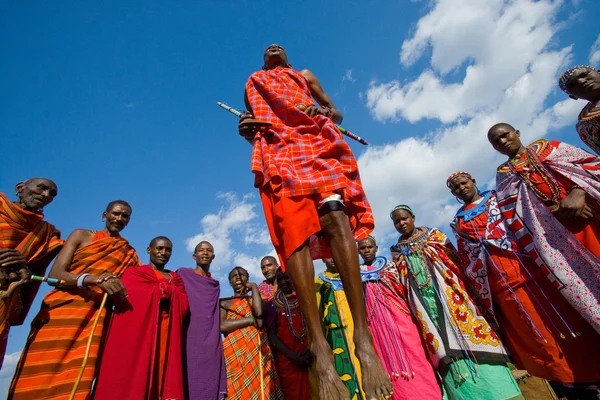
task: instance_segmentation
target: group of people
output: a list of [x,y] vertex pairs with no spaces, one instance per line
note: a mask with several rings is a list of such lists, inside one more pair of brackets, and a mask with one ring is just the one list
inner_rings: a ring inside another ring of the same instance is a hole
[[[142,266],[134,249],[119,235],[131,219],[132,207],[123,200],[112,201],[102,214],[106,226],[100,231],[77,229],[64,242],[55,227],[43,219],[43,208],[57,196],[56,183],[38,177],[16,185],[15,202],[0,193],[0,350],[3,358],[10,327],[23,322],[42,279],[57,287],[45,296],[20,359],[9,392],[9,399],[300,399],[457,399],[519,399],[524,397],[511,371],[512,364],[550,383],[556,395],[570,399],[597,399],[600,380],[600,226],[596,215],[600,205],[600,157],[558,141],[539,140],[526,147],[520,141],[520,132],[505,122],[492,126],[487,134],[492,147],[509,159],[497,169],[496,190],[481,192],[469,172],[453,173],[445,184],[462,205],[451,225],[457,240],[456,248],[439,229],[416,226],[414,211],[405,203],[392,209],[389,217],[400,235],[389,260],[377,255],[372,212],[363,190],[356,161],[337,124],[344,118],[312,72],[293,70],[283,47],[271,44],[265,51],[263,68],[249,77],[244,98],[248,110],[238,125],[239,134],[252,144],[252,169],[277,257],[265,256],[260,265],[266,280],[258,285],[249,281],[249,273],[242,267],[232,268],[228,279],[235,295],[224,300],[209,268],[215,256],[213,245],[203,240],[194,250],[195,268],[166,269],[174,245],[165,235],[152,239],[147,249],[149,263]],[[600,73],[591,67],[577,66],[561,75],[560,87],[572,96],[589,100],[576,129],[588,144],[599,143]],[[323,259],[327,270],[315,277],[313,261]],[[56,257],[46,279],[47,266]]]

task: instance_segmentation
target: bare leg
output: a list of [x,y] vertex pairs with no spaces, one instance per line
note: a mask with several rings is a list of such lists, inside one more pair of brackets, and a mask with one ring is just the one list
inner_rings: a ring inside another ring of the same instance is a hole
[[314,276],[314,267],[308,246],[305,244],[287,260],[286,265],[294,283],[301,310],[304,315],[309,333],[312,341],[311,346],[311,351],[314,355],[320,394],[319,398],[329,400],[344,400],[349,399],[348,391],[339,378],[335,367],[331,349],[326,341],[322,331],[315,291]]
[[391,396],[393,389],[389,376],[384,369],[381,362],[374,349],[371,335],[368,329],[363,288],[360,273],[360,267],[356,245],[348,218],[343,211],[332,211],[321,217],[321,225],[324,231],[328,235],[333,258],[343,284],[344,290],[352,316],[354,324],[354,340],[356,351],[356,355],[361,365],[362,381],[362,387],[368,400],[381,400],[382,396],[386,398]]

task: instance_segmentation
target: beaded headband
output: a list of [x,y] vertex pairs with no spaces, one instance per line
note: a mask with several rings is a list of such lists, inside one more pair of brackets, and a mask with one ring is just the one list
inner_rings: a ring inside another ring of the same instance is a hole
[[596,69],[590,66],[584,65],[579,65],[571,68],[567,70],[563,73],[559,79],[559,87],[566,93],[568,93],[566,87],[566,85],[568,81],[575,72],[579,70],[588,70],[597,71]]
[[452,181],[455,179],[459,176],[465,176],[472,180],[473,180],[472,176],[467,172],[461,171],[457,172],[456,172],[449,176],[446,182],[447,187],[451,189]]
[[399,205],[395,207],[394,208],[390,214],[390,218],[393,219],[393,213],[398,210],[403,210],[408,211],[411,215],[415,215],[414,214],[411,208],[407,205]]

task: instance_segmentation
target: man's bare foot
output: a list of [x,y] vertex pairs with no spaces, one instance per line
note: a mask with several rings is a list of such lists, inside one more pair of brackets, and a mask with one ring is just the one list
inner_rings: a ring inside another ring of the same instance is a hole
[[311,346],[311,351],[315,358],[315,366],[319,388],[319,399],[324,400],[348,400],[350,399],[347,388],[344,385],[340,379],[335,368],[333,356],[328,345],[320,348],[313,343]]
[[389,377],[382,364],[373,347],[372,342],[369,337],[369,339],[356,342],[356,355],[361,365],[362,383],[362,388],[365,394],[367,400],[379,400],[391,398],[393,391],[393,387]]

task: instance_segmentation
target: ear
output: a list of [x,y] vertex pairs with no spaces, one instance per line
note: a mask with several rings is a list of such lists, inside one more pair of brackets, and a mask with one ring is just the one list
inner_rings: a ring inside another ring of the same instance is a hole
[[150,255],[151,248],[152,247],[148,247],[146,251],[148,255],[149,253]]
[[106,218],[107,214],[107,211],[103,211],[102,216],[102,218]]
[[192,256],[192,257],[195,261],[197,259],[196,254],[197,253],[193,253]]
[[213,253],[212,258],[211,256],[211,261],[215,259],[216,255],[216,254]]
[[520,131],[519,130],[515,130],[516,135],[520,137]]
[[20,194],[22,192],[25,185],[25,183],[24,182],[20,182],[16,184],[14,190],[15,188],[15,193]]

